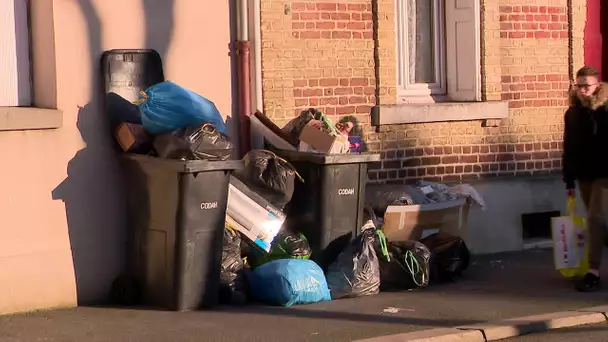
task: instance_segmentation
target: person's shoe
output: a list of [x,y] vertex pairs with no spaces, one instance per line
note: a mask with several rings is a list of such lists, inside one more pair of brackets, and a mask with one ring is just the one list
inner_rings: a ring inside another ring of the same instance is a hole
[[580,292],[589,292],[598,290],[600,287],[600,277],[590,273],[587,273],[584,277],[578,280],[576,284],[576,289]]

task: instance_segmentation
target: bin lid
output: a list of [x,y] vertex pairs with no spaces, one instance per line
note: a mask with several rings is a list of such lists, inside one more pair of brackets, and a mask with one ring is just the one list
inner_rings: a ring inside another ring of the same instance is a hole
[[140,92],[152,86],[165,80],[161,56],[155,50],[149,49],[115,49],[104,52],[101,58],[102,72],[106,94],[114,93],[131,102],[139,99]]
[[226,171],[239,170],[244,168],[244,162],[241,160],[213,161],[199,160],[193,160],[187,161],[167,159],[143,155],[131,154],[120,155],[125,159],[149,167],[156,167],[169,169],[179,173],[192,173],[218,171]]
[[140,92],[155,84],[165,81],[161,57],[156,51],[148,49],[116,49],[103,52],[101,59],[102,76],[104,82],[106,115],[108,115],[113,131],[122,121],[141,125],[141,118],[138,106],[132,103],[140,98]]
[[346,164],[367,163],[380,161],[380,154],[374,153],[359,153],[337,154],[325,154],[305,152],[280,150],[272,150],[282,157],[291,162],[307,162],[320,165],[333,164]]

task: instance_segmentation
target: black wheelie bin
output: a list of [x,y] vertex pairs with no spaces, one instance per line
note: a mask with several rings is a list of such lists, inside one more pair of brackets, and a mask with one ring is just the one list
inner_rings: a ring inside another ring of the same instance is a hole
[[335,154],[331,155],[279,150],[274,150],[277,154],[291,163],[303,179],[304,183],[296,181],[292,199],[285,208],[286,218],[285,226],[296,231],[303,233],[310,243],[312,250],[312,259],[325,269],[333,262],[350,241],[358,235],[362,226],[368,163],[380,160],[380,155],[371,153],[351,154]]
[[[116,303],[126,305],[138,304],[179,311],[214,307],[218,301],[223,239],[230,173],[243,167],[243,161],[188,161],[164,159],[141,155],[123,154],[120,158],[124,168],[125,190],[127,201],[127,230],[126,263],[124,273],[115,280],[110,291],[110,299]],[[138,107],[130,102],[137,100],[141,91],[165,80],[161,58],[155,50],[109,50],[102,55],[101,66],[105,88],[105,108],[111,124],[112,133],[120,122],[142,124]]]
[[[191,161],[169,160],[139,155],[127,155],[122,160],[125,173],[129,235],[127,253],[127,274],[131,292],[141,293],[140,304],[178,311],[210,308],[218,304],[218,298],[223,240],[230,173],[243,167],[243,161]],[[124,282],[116,281],[115,287],[124,286]],[[126,289],[114,288],[119,292]]]

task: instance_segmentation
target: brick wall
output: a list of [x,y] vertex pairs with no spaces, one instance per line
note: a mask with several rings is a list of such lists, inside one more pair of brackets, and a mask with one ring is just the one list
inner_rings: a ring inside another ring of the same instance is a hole
[[[560,170],[562,123],[571,66],[579,67],[582,62],[582,50],[569,49],[569,30],[573,36],[572,46],[579,46],[584,25],[584,0],[573,0],[573,23],[568,23],[567,0],[482,0],[482,71],[483,96],[485,100],[509,100],[510,117],[486,127],[479,121],[392,125],[369,127],[369,110],[375,104],[394,104],[396,97],[394,0],[377,0],[378,31],[373,35],[372,1],[312,1],[295,3],[273,0],[263,0],[263,66],[265,111],[281,124],[304,108],[317,107],[331,115],[355,115],[362,130],[368,149],[382,154],[382,162],[370,166],[369,180],[399,183],[421,178],[439,181],[465,181],[500,176],[533,175],[553,173]],[[374,61],[374,35],[379,38],[376,45],[378,60]]]
[[353,116],[363,126],[369,124],[369,113],[376,102],[375,95],[375,72],[373,30],[371,1],[352,0],[339,2],[329,1],[314,1],[300,2],[269,0],[262,0],[262,68],[264,101],[266,114],[281,125],[305,109],[313,107],[325,112],[336,120],[345,115]]

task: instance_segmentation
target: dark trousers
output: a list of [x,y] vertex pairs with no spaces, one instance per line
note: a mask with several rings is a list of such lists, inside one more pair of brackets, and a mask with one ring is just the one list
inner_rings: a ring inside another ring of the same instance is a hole
[[606,243],[606,239],[608,235],[606,231],[608,220],[608,178],[592,181],[583,181],[579,182],[580,193],[587,210],[587,227],[589,235],[589,260],[590,268],[599,270],[601,264],[603,248]]

